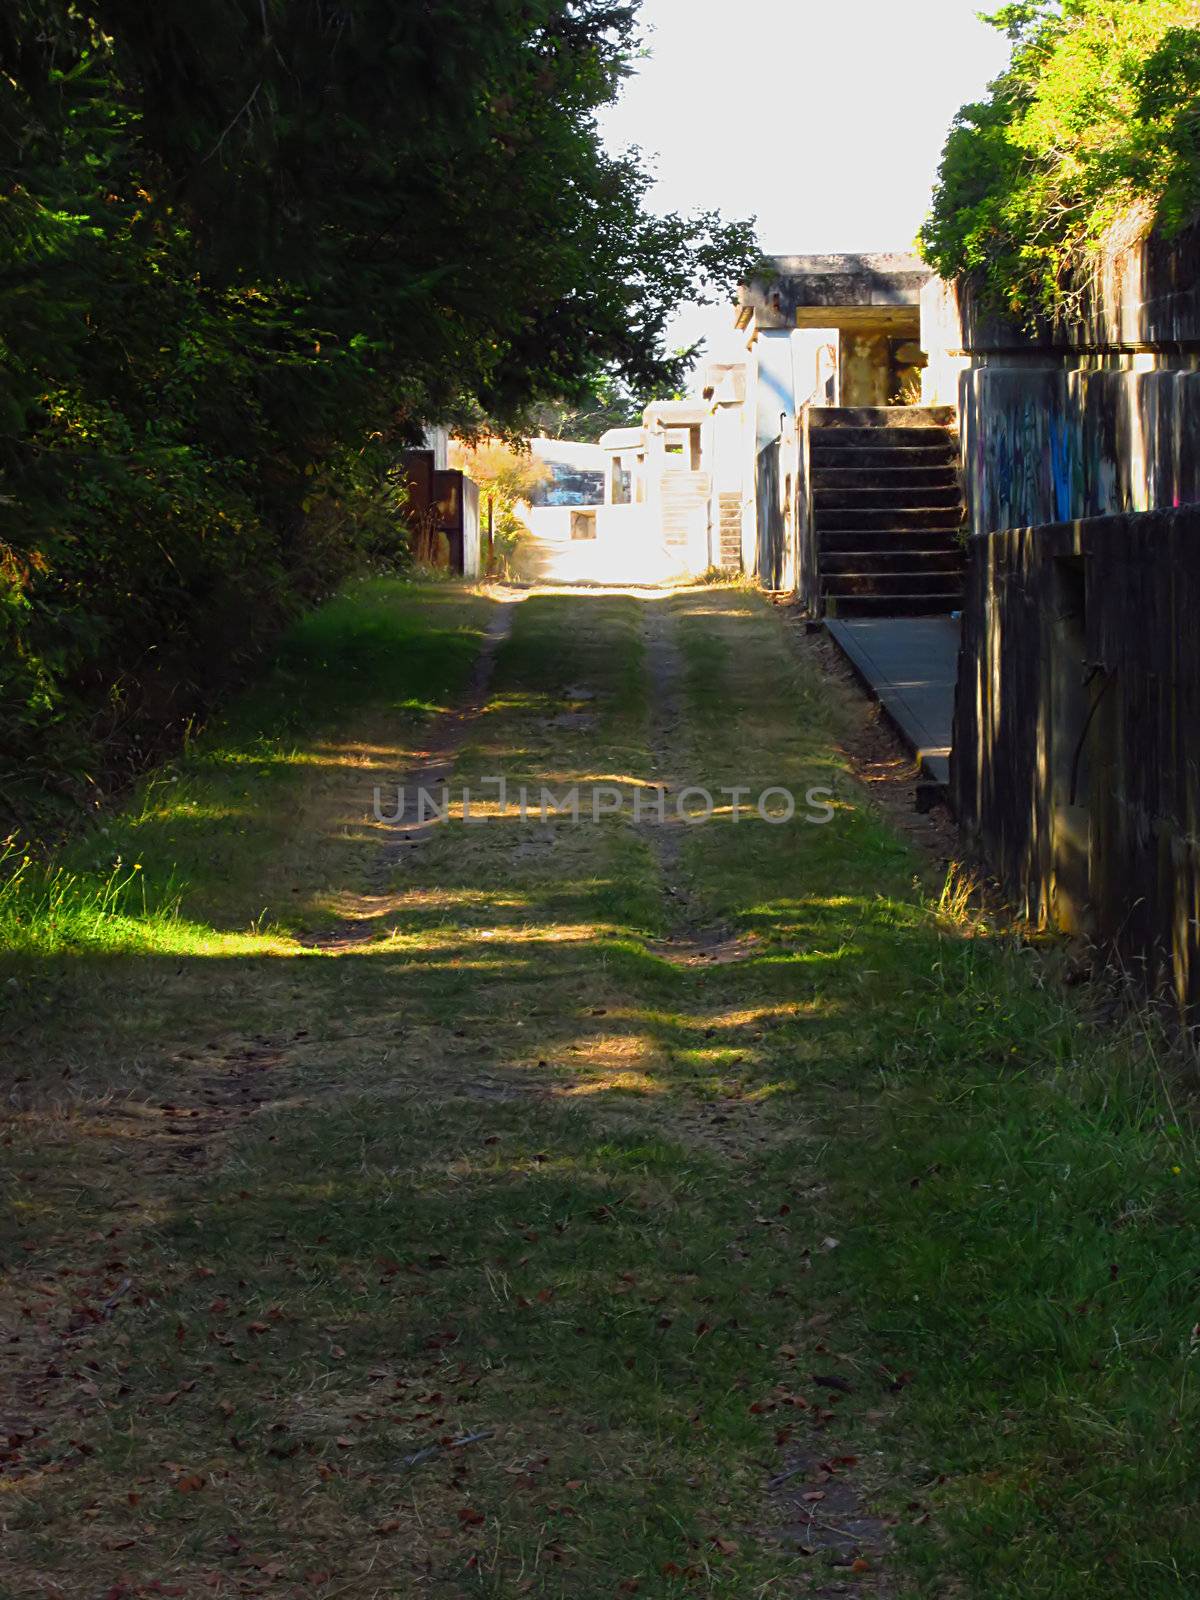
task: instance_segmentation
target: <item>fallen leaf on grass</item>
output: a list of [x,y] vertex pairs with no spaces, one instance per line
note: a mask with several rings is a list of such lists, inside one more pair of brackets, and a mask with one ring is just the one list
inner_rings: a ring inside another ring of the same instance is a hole
[[485,1518],[483,1513],[472,1507],[464,1507],[459,1509],[457,1515],[463,1527],[477,1526],[483,1524]]

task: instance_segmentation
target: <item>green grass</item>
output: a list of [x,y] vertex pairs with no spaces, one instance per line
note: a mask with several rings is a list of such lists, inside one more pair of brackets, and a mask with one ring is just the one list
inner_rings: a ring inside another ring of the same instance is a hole
[[135,950],[200,954],[210,949],[254,949],[253,937],[287,932],[298,908],[258,889],[278,890],[279,855],[313,847],[299,825],[298,809],[313,768],[345,761],[333,746],[344,722],[368,709],[387,720],[389,738],[412,738],[458,695],[477,653],[490,603],[459,588],[378,579],[354,584],[296,624],[282,642],[274,669],[200,739],[142,783],[126,807],[108,816],[52,861],[10,848],[0,858],[0,974],[20,976],[32,957]]
[[[624,821],[448,824],[399,863],[387,894],[368,890],[378,838],[361,813],[380,762],[401,771],[468,671],[491,601],[460,590],[367,586],[337,600],[292,640],[275,677],[110,826],[111,848],[172,893],[143,913],[137,883],[100,905],[111,864],[58,863],[91,885],[91,909],[64,933],[29,935],[53,910],[26,911],[13,961],[23,1002],[8,1027],[14,1070],[1,1299],[19,1335],[3,1356],[39,1401],[7,1495],[0,1592],[94,1596],[123,1581],[208,1593],[561,1597],[805,1594],[834,1580],[869,1595],[875,1579],[779,1546],[766,1478],[798,1455],[852,1455],[862,1501],[897,1517],[899,1592],[1006,1598],[1186,1593],[1200,1569],[1194,1522],[1195,1141],[1148,1029],[1092,1026],[1055,980],[1055,957],[938,910],[939,883],[871,811],[837,749],[850,710],[811,664],[796,664],[772,608],[749,591],[712,586],[654,600],[604,594],[532,596],[518,605],[487,704],[456,764],[456,783],[502,773],[511,785],[678,782],[834,789],[834,821],[773,827],[751,817],[685,830],[678,859]],[[723,966],[670,961],[666,935],[708,927],[737,935],[740,959]],[[659,629],[679,650],[678,725],[648,675],[647,633]],[[311,949],[299,935],[361,913],[371,936],[341,951]],[[206,1160],[177,1155],[194,1109],[199,1133]],[[408,1466],[432,1441],[488,1436]],[[813,1371],[848,1378],[846,1395],[813,1386]]]
[[[1058,983],[1056,952],[934,914],[933,896],[903,890],[913,866],[898,843],[857,807],[807,851],[800,900],[786,832],[742,836],[738,851],[704,834],[693,845],[697,882],[706,894],[787,943],[803,941],[815,992],[840,1020],[810,1070],[829,1090],[827,1172],[837,1180],[840,1246],[830,1267],[867,1371],[906,1378],[883,1431],[901,1485],[895,1499],[919,1503],[899,1536],[916,1590],[938,1595],[955,1578],[971,1596],[1161,1596],[1185,1591],[1200,1575],[1200,1543],[1189,1510],[1200,1482],[1192,1440],[1200,1419],[1192,1373],[1197,1351],[1197,1146],[1187,1074],[1150,1015],[1093,1023]],[[779,758],[777,730],[797,704],[802,730],[795,762],[823,718],[792,686],[761,607],[750,601],[735,625],[695,624],[692,726],[723,726],[718,759],[731,770],[754,771]],[[754,878],[794,889],[754,904]],[[807,1099],[814,1082],[801,1072],[788,1087]]]

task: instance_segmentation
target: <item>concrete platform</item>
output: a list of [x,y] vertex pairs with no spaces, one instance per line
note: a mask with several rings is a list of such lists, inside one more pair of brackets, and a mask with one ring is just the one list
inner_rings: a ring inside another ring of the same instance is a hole
[[949,764],[960,631],[959,623],[946,616],[899,616],[826,620],[827,631],[919,761],[925,778],[942,786],[949,783]]

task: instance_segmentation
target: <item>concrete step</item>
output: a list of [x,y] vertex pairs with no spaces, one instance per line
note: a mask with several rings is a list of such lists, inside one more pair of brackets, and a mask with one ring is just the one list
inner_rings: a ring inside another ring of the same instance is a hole
[[958,454],[951,442],[917,446],[894,444],[866,447],[853,447],[827,444],[823,438],[811,440],[811,464],[814,470],[838,469],[860,471],[870,469],[920,469],[958,470]]
[[956,530],[934,530],[851,529],[847,530],[823,530],[819,538],[819,547],[823,556],[827,553],[863,552],[886,552],[892,550],[955,552],[966,557],[963,543]]
[[891,572],[822,573],[827,597],[858,595],[882,595],[922,593],[928,595],[961,596],[963,592],[963,580],[961,572],[903,571]]
[[816,489],[834,488],[907,489],[913,486],[959,489],[959,476],[956,465],[952,462],[910,466],[872,466],[842,465],[839,457],[834,457],[838,464],[813,466],[812,481]]
[[947,429],[955,424],[955,412],[953,407],[920,407],[894,406],[890,407],[840,407],[836,408],[812,407],[809,412],[810,428],[814,431],[826,432],[848,428],[858,429],[869,428],[901,431],[906,429],[934,426]]
[[940,616],[962,607],[965,553],[961,535],[965,519],[953,408],[815,408],[809,413],[814,523],[819,552],[821,589],[829,614],[845,617]]
[[964,515],[961,504],[944,507],[921,507],[898,510],[891,508],[816,509],[815,525],[819,534],[829,531],[890,530],[900,537],[910,531],[952,531],[963,527]]
[[827,598],[827,613],[830,617],[903,616],[947,615],[962,608],[957,598],[939,594],[931,594],[915,591],[909,594],[832,596]]
[[876,509],[893,507],[897,510],[918,509],[925,507],[963,507],[962,496],[957,482],[941,486],[916,484],[900,487],[826,486],[818,480],[814,492],[814,503],[818,516],[826,509]]
[[905,428],[877,428],[850,426],[823,428],[811,435],[810,442],[812,449],[824,452],[846,452],[861,448],[885,450],[922,448],[927,449],[938,449],[951,454],[955,449],[955,438],[946,428],[939,426],[925,426],[915,423]]
[[830,552],[822,549],[820,556],[820,569],[823,577],[838,574],[851,574],[869,572],[936,572],[962,575],[965,570],[965,553],[961,550],[915,550],[906,546],[904,548],[885,551],[850,551]]

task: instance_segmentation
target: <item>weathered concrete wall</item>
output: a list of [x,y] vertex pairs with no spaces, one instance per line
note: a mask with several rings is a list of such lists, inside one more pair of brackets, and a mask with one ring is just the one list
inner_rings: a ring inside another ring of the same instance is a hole
[[755,576],[768,589],[780,589],[783,566],[784,524],[780,484],[780,447],[778,439],[760,449],[757,461],[756,482],[757,545],[756,549]]
[[783,433],[760,451],[757,462],[756,483],[757,539],[754,574],[765,588],[775,591],[793,591],[796,584],[795,521],[798,459],[796,426],[793,421]]
[[[573,583],[657,583],[703,569],[704,559],[695,567],[696,555],[691,546],[666,543],[657,510],[646,505],[628,504],[579,509],[554,507],[534,508],[529,517],[531,538],[523,540],[514,563],[515,575],[526,581]],[[575,538],[580,517],[591,519],[592,538]]]
[[796,407],[794,363],[791,330],[760,332],[755,345],[757,360],[757,447],[759,451],[779,435],[782,419],[794,414]]
[[1200,1004],[1200,567],[1199,507],[994,532],[971,537],[951,770],[952,797],[962,826],[1031,917],[1094,937],[1151,989],[1168,984],[1189,1008]]
[[745,506],[755,507],[747,462],[749,450],[755,443],[753,422],[745,397],[745,382],[742,378],[742,403],[714,397],[713,411],[706,431],[705,460],[711,465],[712,491],[709,513],[709,565],[731,572],[742,571],[743,522]]
[[1200,500],[1200,374],[1180,371],[1089,371],[988,365],[962,374],[959,401],[964,477],[971,530],[978,532],[1122,512],[1175,507]]
[[464,476],[462,482],[462,571],[465,576],[475,578],[479,576],[483,565],[482,534],[479,485]]
[[922,289],[920,297],[920,343],[926,358],[926,365],[921,376],[921,402],[925,406],[958,405],[960,376],[971,366],[971,358],[964,348],[964,333],[956,285],[934,276]]
[[802,407],[796,423],[795,436],[796,479],[797,485],[795,508],[795,590],[798,601],[808,615],[816,617],[821,611],[820,582],[820,561],[815,518],[815,507],[812,477],[811,436],[811,405]]
[[[807,403],[840,404],[838,386],[844,345],[868,342],[872,337],[869,333],[844,340],[836,327],[808,327],[760,332],[754,343],[757,372],[757,421],[756,446],[759,451],[788,429],[802,406]],[[889,385],[889,358],[887,334],[879,334],[883,347],[882,356],[871,355],[868,383],[878,384],[885,397],[879,403],[886,404]],[[877,377],[876,368],[882,369],[882,378]]]
[[842,340],[839,380],[839,404],[848,407],[884,407],[893,403],[895,386],[888,330],[860,328],[845,334]]
[[462,472],[456,469],[434,470],[432,477],[432,495],[438,518],[438,527],[448,541],[450,570],[472,578],[478,576],[481,569],[480,487]]
[[928,403],[958,402],[970,527],[979,532],[1129,511],[1175,507],[1200,500],[1200,226],[1170,241],[1151,238],[1089,270],[1075,285],[1072,313],[1053,326],[1029,330],[982,310],[972,284],[928,284],[922,292],[922,342],[929,358],[922,389]]

